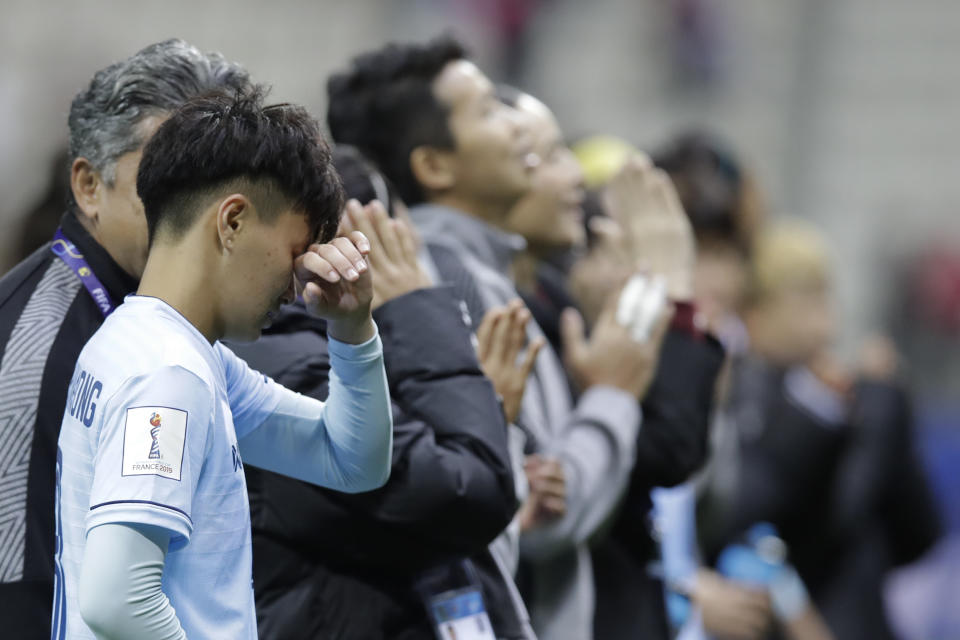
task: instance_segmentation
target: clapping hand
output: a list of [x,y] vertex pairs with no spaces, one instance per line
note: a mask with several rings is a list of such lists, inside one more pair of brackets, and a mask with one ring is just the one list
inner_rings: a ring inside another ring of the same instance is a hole
[[525,387],[539,352],[546,342],[542,337],[535,339],[527,348],[522,358],[520,356],[526,337],[526,327],[531,318],[531,314],[520,300],[514,300],[505,307],[498,307],[490,310],[485,316],[477,332],[478,345],[477,350],[481,368],[493,384],[496,391],[502,399],[504,413],[508,422],[514,422],[519,412]]

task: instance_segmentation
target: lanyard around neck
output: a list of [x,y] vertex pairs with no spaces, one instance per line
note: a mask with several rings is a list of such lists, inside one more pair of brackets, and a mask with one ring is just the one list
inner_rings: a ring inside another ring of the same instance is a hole
[[74,271],[97,305],[104,317],[108,316],[115,308],[106,289],[90,267],[83,255],[79,252],[74,244],[67,239],[59,227],[54,236],[51,251]]

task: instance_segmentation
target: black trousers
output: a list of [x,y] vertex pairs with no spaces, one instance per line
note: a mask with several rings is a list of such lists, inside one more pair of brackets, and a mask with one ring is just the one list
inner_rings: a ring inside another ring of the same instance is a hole
[[647,561],[630,553],[616,538],[607,538],[593,549],[592,557],[596,590],[596,599],[594,623],[594,638],[606,640],[634,640],[641,638],[648,640],[669,640],[672,636],[667,618],[662,580],[649,574],[646,567]]

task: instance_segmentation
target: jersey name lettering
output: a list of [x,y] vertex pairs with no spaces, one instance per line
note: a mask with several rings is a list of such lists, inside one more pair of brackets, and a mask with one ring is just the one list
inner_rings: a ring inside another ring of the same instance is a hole
[[81,370],[74,383],[71,400],[69,404],[69,415],[83,423],[85,427],[90,427],[93,422],[97,406],[96,400],[98,400],[102,391],[102,383],[85,370]]

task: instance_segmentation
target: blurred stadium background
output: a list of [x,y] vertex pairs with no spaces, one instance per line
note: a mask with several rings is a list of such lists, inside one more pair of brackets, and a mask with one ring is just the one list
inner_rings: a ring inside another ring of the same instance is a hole
[[413,0],[225,0],[146,2],[95,0],[74,3],[1,0],[0,15],[0,271],[16,263],[24,226],[46,232],[35,212],[51,188],[51,175],[66,176],[59,155],[66,141],[66,116],[71,98],[95,70],[154,41],[176,36],[245,64],[256,79],[274,85],[274,98],[302,103],[323,115],[325,78],[357,52],[389,40],[423,39],[448,29],[468,43],[492,77],[525,88],[551,105],[570,139],[597,132],[618,135],[644,148],[654,148],[679,130],[695,127],[716,132],[738,153],[758,177],[772,213],[800,216],[821,225],[831,241],[838,278],[836,291],[842,318],[841,352],[851,357],[864,337],[878,330],[894,336],[919,399],[924,451],[953,535],[923,565],[902,571],[890,584],[891,604],[905,638],[960,638],[960,590],[960,349],[960,19],[960,3],[953,0]]

